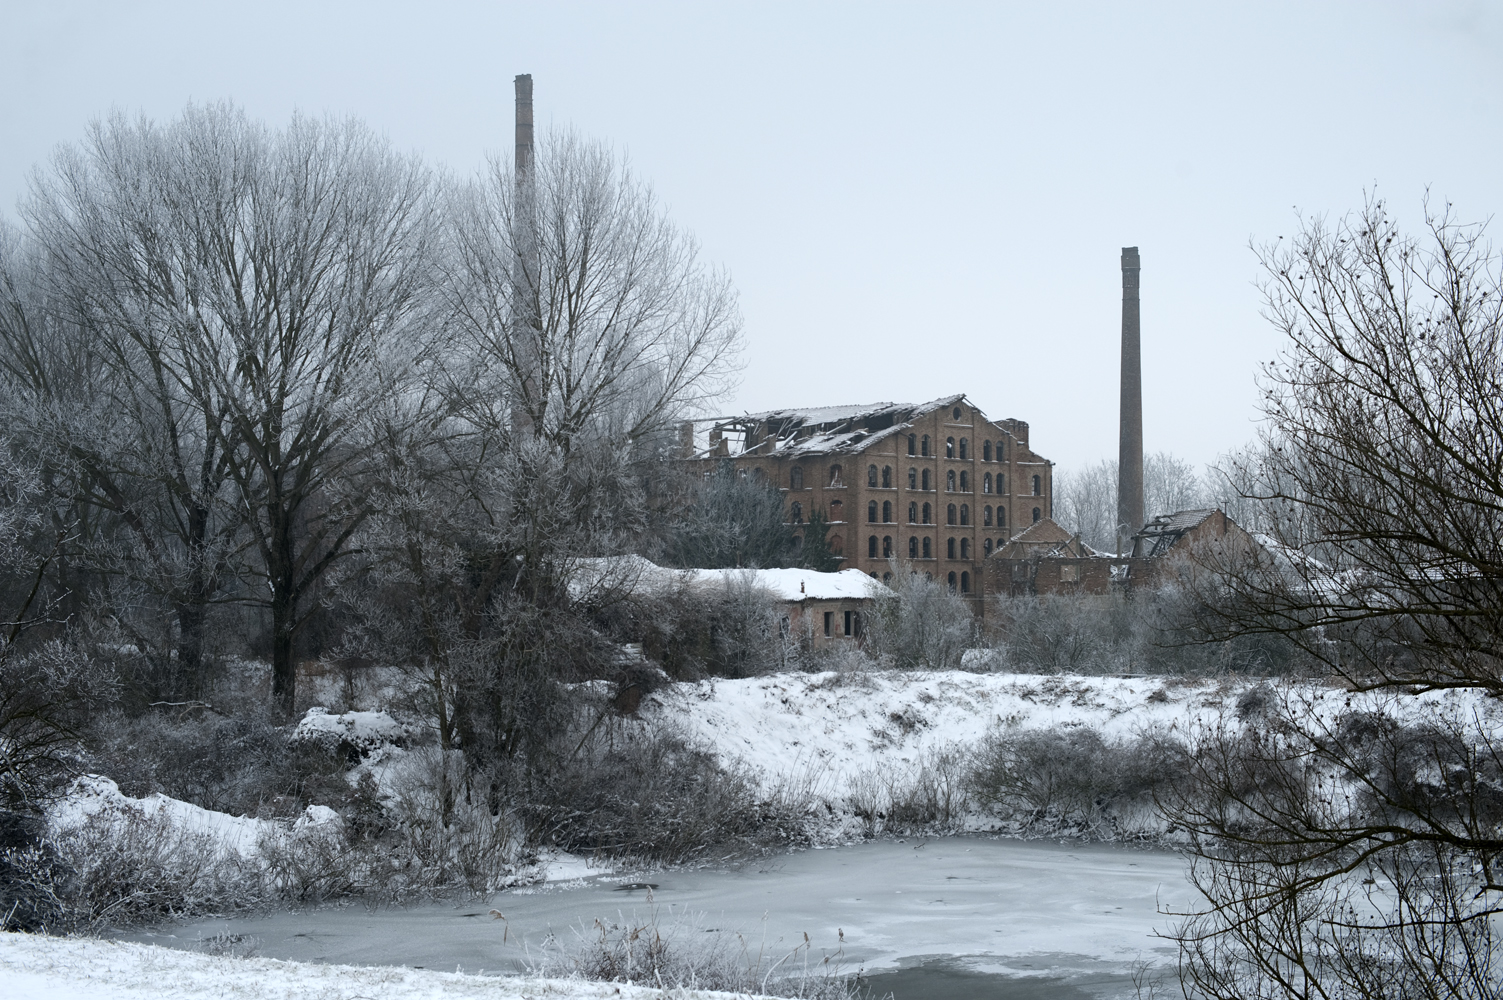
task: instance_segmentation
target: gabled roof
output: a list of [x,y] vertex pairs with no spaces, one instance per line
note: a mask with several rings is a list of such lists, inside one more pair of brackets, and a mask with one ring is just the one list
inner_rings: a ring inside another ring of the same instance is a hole
[[1079,544],[1076,536],[1048,517],[1031,524],[1016,534],[993,554],[993,558],[1006,559],[1027,559],[1056,557],[1079,558],[1091,553]]
[[1132,551],[1135,556],[1151,558],[1162,555],[1175,545],[1182,537],[1219,512],[1216,508],[1186,510],[1156,516],[1138,532],[1133,537]]

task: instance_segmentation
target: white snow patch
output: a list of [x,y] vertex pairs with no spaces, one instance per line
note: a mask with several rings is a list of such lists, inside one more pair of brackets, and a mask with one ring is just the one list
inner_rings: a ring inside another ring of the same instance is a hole
[[62,833],[77,828],[94,816],[122,820],[134,812],[148,819],[162,818],[183,832],[211,837],[223,848],[247,855],[254,851],[261,835],[276,825],[271,821],[232,815],[202,808],[158,793],[142,798],[127,797],[113,780],[97,775],[86,775],[74,780],[67,793],[48,811],[48,821],[54,833]]
[[402,726],[383,711],[354,711],[331,715],[324,707],[310,708],[294,730],[293,739],[333,739],[350,743],[364,750],[373,749],[382,745],[400,743],[406,735]]
[[243,1000],[340,1000],[355,996],[376,1000],[436,1000],[440,998],[484,997],[488,1000],[593,1000],[607,997],[628,1000],[732,999],[732,994],[703,991],[667,991],[623,985],[568,980],[489,976],[398,967],[361,967],[304,963],[268,959],[220,957],[141,944],[7,933],[0,935],[0,994],[8,1000],[151,1000],[166,997],[188,1000],[233,997]]

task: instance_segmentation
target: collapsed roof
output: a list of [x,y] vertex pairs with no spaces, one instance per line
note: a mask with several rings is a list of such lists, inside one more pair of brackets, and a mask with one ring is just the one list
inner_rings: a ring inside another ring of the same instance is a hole
[[1132,554],[1138,557],[1154,558],[1163,555],[1177,543],[1181,538],[1218,512],[1216,508],[1186,510],[1156,516],[1133,536]]
[[956,405],[965,398],[964,394],[954,394],[922,404],[884,402],[857,405],[775,410],[706,420],[708,435],[703,448],[696,439],[696,453],[713,455],[724,442],[728,454],[788,457],[854,453],[897,433],[917,419],[936,410]]

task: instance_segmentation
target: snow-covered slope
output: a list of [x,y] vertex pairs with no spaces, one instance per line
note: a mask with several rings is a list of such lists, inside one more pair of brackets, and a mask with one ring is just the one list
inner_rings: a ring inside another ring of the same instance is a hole
[[[1331,719],[1352,706],[1378,703],[1384,695],[1355,695],[1336,684],[1267,682],[1259,679],[1182,679],[1161,677],[1050,676],[942,671],[926,672],[785,673],[739,680],[714,680],[664,687],[643,702],[642,715],[652,723],[676,726],[727,763],[743,763],[769,787],[795,782],[834,802],[846,794],[852,781],[874,768],[917,766],[934,750],[973,744],[994,727],[1042,728],[1087,725],[1110,739],[1158,729],[1185,734],[1234,714],[1245,699],[1294,699],[1317,717]],[[1406,700],[1412,706],[1451,706],[1470,714],[1475,708],[1503,728],[1499,707],[1470,691],[1445,691]]]
[[438,998],[485,998],[491,1000],[591,1000],[608,997],[626,1000],[731,1000],[732,994],[697,991],[665,991],[607,983],[527,978],[504,978],[398,967],[359,967],[302,963],[252,958],[219,957],[140,944],[7,933],[0,935],[0,996],[8,1000],[189,1000],[231,998],[238,1000],[341,1000],[357,996],[373,1000],[434,1000]]

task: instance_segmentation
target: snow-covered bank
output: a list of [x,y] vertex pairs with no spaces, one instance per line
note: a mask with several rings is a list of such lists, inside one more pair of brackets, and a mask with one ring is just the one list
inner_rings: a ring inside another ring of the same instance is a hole
[[[649,723],[679,727],[696,743],[713,751],[723,762],[744,764],[769,788],[797,781],[825,800],[836,801],[850,792],[852,783],[874,768],[915,766],[933,751],[974,744],[998,727],[1022,730],[1086,726],[1109,738],[1128,737],[1155,729],[1187,737],[1202,727],[1258,712],[1260,703],[1292,698],[1316,719],[1332,720],[1348,709],[1376,706],[1393,695],[1355,694],[1336,684],[1237,678],[1205,679],[1146,676],[1032,675],[946,671],[914,673],[874,672],[783,673],[738,680],[715,679],[663,687],[643,702],[642,715]],[[1471,690],[1449,690],[1406,699],[1409,708],[1436,707],[1473,714],[1503,732],[1503,707]]]
[[355,996],[376,1000],[431,1000],[435,998],[485,998],[489,1000],[590,1000],[607,997],[629,1000],[728,1000],[737,995],[704,991],[657,989],[581,981],[499,977],[399,967],[359,967],[208,955],[148,945],[79,938],[63,938],[0,933],[0,995],[7,1000],[106,1000],[226,998],[241,1000],[343,1000]]

